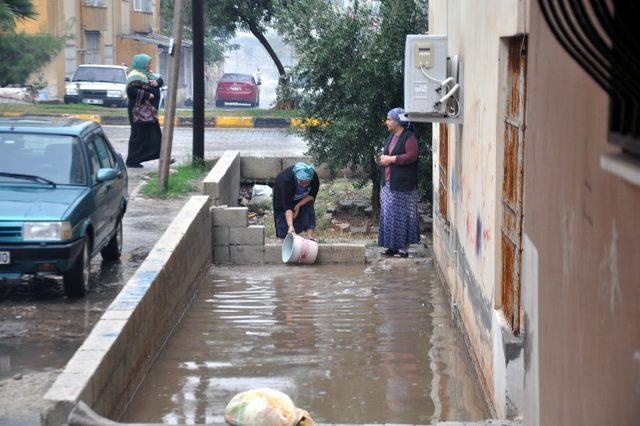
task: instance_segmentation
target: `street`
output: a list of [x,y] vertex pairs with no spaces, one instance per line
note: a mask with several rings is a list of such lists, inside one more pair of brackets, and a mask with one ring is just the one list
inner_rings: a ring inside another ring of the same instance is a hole
[[[128,209],[123,221],[124,235],[122,256],[118,262],[103,263],[99,255],[92,261],[92,282],[90,291],[85,298],[70,299],[64,298],[61,278],[35,278],[29,281],[0,282],[0,400],[4,401],[0,408],[0,424],[37,424],[40,400],[63,366],[80,345],[93,326],[143,260],[182,206],[187,197],[166,200],[145,198],[138,195],[148,172],[157,170],[157,161],[144,163],[145,169],[128,169],[130,198]],[[238,149],[245,153],[259,153],[267,155],[303,155],[305,148],[304,141],[281,130],[243,129],[206,129],[206,157],[220,155],[227,149]],[[191,151],[191,128],[175,128],[173,157],[182,162],[187,160]],[[105,127],[106,132],[115,149],[126,157],[129,127]]]

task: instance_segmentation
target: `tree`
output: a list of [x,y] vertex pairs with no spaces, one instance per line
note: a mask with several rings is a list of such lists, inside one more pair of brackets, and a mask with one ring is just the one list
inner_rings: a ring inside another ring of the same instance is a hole
[[12,32],[15,27],[16,20],[27,19],[34,19],[37,15],[32,3],[30,0],[0,0],[0,33]]
[[273,61],[279,73],[281,83],[285,83],[286,73],[284,66],[273,48],[265,36],[266,27],[275,20],[276,4],[271,0],[206,0],[207,23],[212,26],[226,33],[233,34],[238,30],[245,30],[250,32],[255,36],[265,49]]
[[[317,125],[309,125],[301,130],[309,146],[309,151],[316,162],[327,163],[333,170],[347,166],[364,171],[373,184],[372,201],[374,208],[379,209],[379,168],[376,162],[388,132],[384,123],[388,109],[404,105],[403,92],[404,50],[406,35],[425,32],[427,28],[426,0],[382,0],[378,11],[357,5],[349,10],[329,6],[322,0],[287,0],[288,14],[280,16],[278,28],[288,41],[294,44],[298,52],[296,72],[307,95],[301,106],[306,116],[317,118]],[[421,150],[421,192],[426,196],[431,184],[430,154],[427,147],[430,140],[430,126],[422,125],[416,128]]]
[[0,63],[0,86],[5,86],[11,84],[24,85],[32,73],[40,69],[51,61],[64,45],[64,38],[54,37],[49,34],[38,34],[34,35],[22,34],[16,34],[15,29],[16,21],[23,19],[36,19],[37,13],[30,0],[0,0],[0,55],[3,59]]

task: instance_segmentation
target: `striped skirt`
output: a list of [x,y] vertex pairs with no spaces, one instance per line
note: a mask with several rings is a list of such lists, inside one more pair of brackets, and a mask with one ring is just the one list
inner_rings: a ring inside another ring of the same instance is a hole
[[391,191],[388,182],[381,189],[380,196],[381,200],[380,221],[378,237],[378,246],[396,250],[407,247],[410,244],[419,243],[420,239],[418,211],[418,195],[417,190],[407,192],[395,191]]

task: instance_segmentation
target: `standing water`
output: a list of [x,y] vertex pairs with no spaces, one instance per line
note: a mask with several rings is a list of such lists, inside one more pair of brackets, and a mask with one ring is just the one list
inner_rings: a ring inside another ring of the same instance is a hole
[[193,302],[160,355],[122,419],[127,422],[202,423],[224,423],[223,409],[234,394],[253,388],[270,387],[287,393],[298,407],[306,409],[317,422],[340,423],[393,423],[428,424],[435,420],[479,420],[487,417],[482,398],[466,356],[463,344],[452,324],[445,295],[431,266],[424,261],[386,261],[367,268],[335,266],[291,266],[215,268],[211,273],[209,282],[200,286]]

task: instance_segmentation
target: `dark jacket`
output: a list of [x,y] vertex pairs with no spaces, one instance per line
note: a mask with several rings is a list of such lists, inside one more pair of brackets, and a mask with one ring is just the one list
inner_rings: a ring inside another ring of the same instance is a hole
[[[412,163],[404,165],[390,164],[390,190],[405,192],[416,190],[418,185],[419,160],[417,159]],[[408,130],[404,130],[401,134],[392,152],[389,152],[389,146],[393,138],[393,134],[389,135],[384,144],[383,154],[392,156],[405,154],[405,147],[407,139],[414,133]],[[381,185],[384,186],[386,182],[385,175],[385,167],[381,167]]]
[[158,87],[149,86],[146,88],[141,87],[140,85],[134,84],[130,84],[127,86],[128,108],[129,122],[133,123],[132,111],[137,99],[138,92],[140,91],[144,92],[143,96],[143,100],[149,100],[150,98],[150,94],[154,94],[154,99],[150,100],[150,103],[158,110],[160,101],[161,94],[160,89],[164,84],[163,80],[164,79],[160,78],[156,81],[158,82]]
[[[293,200],[296,193],[295,180],[292,164],[277,175],[273,191],[273,206],[274,212],[284,212],[287,210],[292,210],[299,200]],[[314,175],[310,183],[310,191],[308,195],[315,198],[317,196],[319,189],[319,179],[316,172]]]

